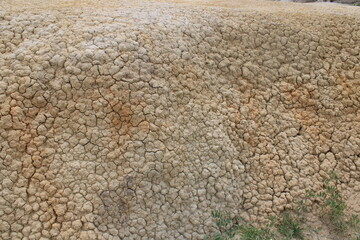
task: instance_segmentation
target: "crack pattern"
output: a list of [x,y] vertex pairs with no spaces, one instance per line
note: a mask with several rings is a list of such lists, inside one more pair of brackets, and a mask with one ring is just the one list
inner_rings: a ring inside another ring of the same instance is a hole
[[321,179],[330,171],[340,172],[342,191],[360,192],[360,16],[355,14],[334,15],[331,11],[324,14],[303,15],[295,13],[275,15],[271,12],[159,2],[145,1],[139,4],[120,1],[122,5],[116,8],[96,7],[70,7],[59,1],[59,8],[37,9],[28,6],[12,11],[6,6],[0,12],[0,239],[201,239],[214,228],[210,212],[215,209],[227,210],[246,219],[262,222],[269,216],[294,207],[295,200],[304,196],[307,189],[318,190],[321,186]]

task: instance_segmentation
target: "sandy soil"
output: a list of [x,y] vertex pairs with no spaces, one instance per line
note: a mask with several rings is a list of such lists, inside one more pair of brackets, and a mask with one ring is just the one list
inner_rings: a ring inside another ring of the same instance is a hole
[[[308,3],[308,4],[284,2],[277,2],[262,0],[157,0],[147,0],[143,1],[127,1],[126,5],[141,6],[145,2],[159,2],[179,4],[187,5],[234,8],[238,8],[246,10],[280,13],[315,14],[333,14],[360,15],[359,9],[355,7],[333,3]],[[34,10],[67,8],[69,7],[74,8],[85,8],[89,7],[104,8],[122,7],[125,3],[121,1],[111,0],[98,1],[100,0],[78,0],[80,1],[68,0],[59,1],[53,0],[35,0],[31,1],[17,0],[3,0],[0,8],[15,10],[30,9]]]

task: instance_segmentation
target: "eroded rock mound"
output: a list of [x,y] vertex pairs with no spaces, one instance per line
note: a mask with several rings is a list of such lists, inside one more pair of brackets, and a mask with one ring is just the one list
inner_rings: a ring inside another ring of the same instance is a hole
[[[293,207],[296,199],[303,197],[306,189],[320,189],[322,177],[329,171],[340,172],[343,191],[360,192],[360,54],[360,16],[349,7],[330,6],[326,13],[301,14],[296,10],[284,9],[251,10],[252,6],[227,8],[205,6],[200,2],[196,6],[155,2],[144,2],[138,5],[123,2],[113,5],[73,5],[58,1],[59,7],[5,6],[0,13],[0,205],[0,239],[200,239],[213,229],[211,211],[215,209],[228,210],[247,219],[261,221],[271,214]],[[285,3],[270,3],[285,7]]]

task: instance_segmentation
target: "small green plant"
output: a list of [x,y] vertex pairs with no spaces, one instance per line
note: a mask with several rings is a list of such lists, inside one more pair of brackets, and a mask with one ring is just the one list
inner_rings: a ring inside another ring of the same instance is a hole
[[331,173],[329,178],[324,178],[323,182],[324,186],[324,190],[317,193],[310,191],[307,192],[307,197],[312,200],[319,203],[322,208],[325,209],[325,215],[333,226],[337,232],[345,232],[346,226],[344,219],[344,210],[346,209],[346,205],[336,185],[338,178],[335,173]]
[[337,232],[342,233],[346,231],[348,227],[356,227],[359,225],[360,221],[359,217],[356,215],[352,215],[350,219],[347,221],[344,210],[348,207],[343,199],[341,194],[337,187],[339,179],[336,173],[332,172],[329,174],[330,178],[324,178],[323,182],[324,190],[317,193],[310,191],[307,192],[307,197],[312,200],[319,203],[321,207],[325,210],[325,215],[334,228]]
[[244,225],[240,227],[241,236],[243,240],[266,240],[271,239],[269,235],[269,233],[268,229],[263,228],[259,229],[251,225],[245,226],[247,225]]
[[[211,235],[206,237],[207,240],[226,240],[230,239],[251,240],[281,240],[304,239],[304,230],[303,226],[304,220],[304,213],[308,212],[315,203],[322,208],[322,212],[325,222],[330,223],[334,229],[339,233],[343,233],[350,227],[356,230],[352,233],[358,235],[352,240],[360,240],[360,219],[358,215],[353,215],[349,218],[346,217],[345,212],[347,206],[337,186],[339,179],[335,173],[330,173],[328,178],[324,178],[323,183],[323,189],[315,193],[314,191],[307,191],[307,199],[299,201],[294,213],[286,211],[280,215],[270,218],[270,223],[263,227],[257,227],[250,223],[245,222],[240,218],[231,218],[229,214],[218,211],[213,211],[212,216],[215,220],[218,231]],[[309,230],[316,232],[309,225]]]
[[359,228],[360,226],[360,219],[358,215],[352,214],[349,221],[349,226],[353,228]]
[[245,222],[239,218],[231,218],[228,213],[217,211],[213,211],[211,216],[215,219],[215,223],[217,227],[218,231],[204,239],[209,240],[225,240],[232,239],[236,236],[240,236],[240,240],[275,240],[274,235],[271,230],[271,228],[274,224],[274,219],[270,221],[271,223],[265,227],[259,228],[256,227],[251,224]]
[[204,239],[223,240],[230,239],[234,237],[238,229],[238,219],[234,218],[231,218],[228,213],[224,212],[221,212],[217,210],[212,212],[212,216],[215,220],[215,223],[218,229],[218,232],[215,232],[212,236],[208,236]]
[[239,225],[239,234],[241,238],[239,239],[244,240],[274,240],[276,235],[272,230],[273,227],[276,220],[275,218],[271,219],[270,220],[270,224],[269,224],[264,227],[258,228],[250,224],[243,224]]
[[278,222],[277,226],[278,232],[284,236],[285,240],[296,238],[297,239],[303,239],[303,231],[302,222],[303,220],[300,215],[296,214],[292,214],[289,212],[284,212]]
[[301,226],[302,222],[302,218],[298,215],[292,214],[288,212],[284,212],[280,217],[272,217],[268,219],[270,223],[262,227],[257,227],[249,223],[245,222],[241,219],[230,218],[229,214],[218,211],[213,211],[212,215],[215,221],[218,231],[211,235],[206,237],[205,239],[210,240],[223,240],[232,239],[236,236],[243,240],[271,240],[280,239],[289,240],[295,238],[299,239],[303,239],[302,234],[303,229]]
[[309,211],[308,207],[305,202],[305,200],[299,200],[301,201],[297,202],[297,208],[296,206],[295,211],[298,213],[296,214],[300,214],[305,213]]

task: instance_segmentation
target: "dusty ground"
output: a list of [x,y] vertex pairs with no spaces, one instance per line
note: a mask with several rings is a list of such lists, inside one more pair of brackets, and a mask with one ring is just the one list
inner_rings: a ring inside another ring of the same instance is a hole
[[180,4],[194,6],[205,6],[225,8],[238,8],[242,10],[256,11],[275,12],[280,14],[283,13],[294,13],[306,15],[307,14],[334,14],[359,15],[358,9],[351,6],[329,3],[313,3],[305,4],[286,2],[278,2],[259,0],[171,0],[157,1],[153,0],[131,1],[127,1],[125,4],[123,1],[109,0],[102,1],[96,0],[82,0],[78,1],[72,0],[67,0],[59,1],[51,0],[47,1],[43,0],[34,0],[30,1],[18,0],[4,0],[1,7],[5,10],[20,11],[25,9],[34,11],[39,10],[43,10],[67,8],[109,8],[124,7],[141,6],[145,3],[154,3],[158,2]]

